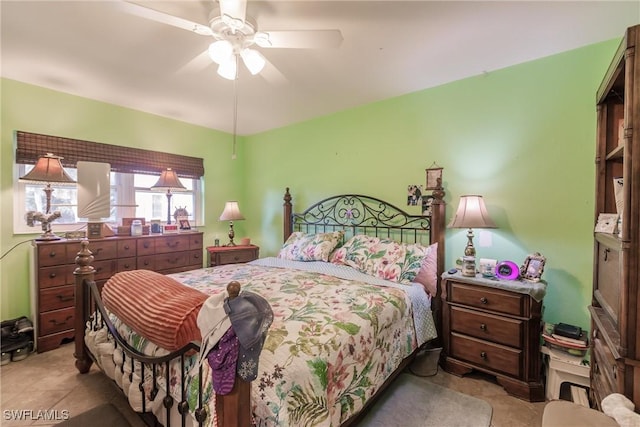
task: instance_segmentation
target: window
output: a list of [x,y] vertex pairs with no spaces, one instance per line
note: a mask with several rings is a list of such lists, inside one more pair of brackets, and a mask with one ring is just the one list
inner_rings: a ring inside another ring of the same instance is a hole
[[[151,175],[111,172],[111,217],[104,222],[121,224],[124,217],[144,217],[147,221],[154,219],[167,220],[168,209],[166,192],[151,191],[150,187],[156,183],[158,176]],[[28,226],[24,218],[26,211],[46,212],[46,197],[44,191],[44,183],[22,183],[17,179],[29,171],[34,165],[17,165],[14,180],[14,233],[39,233],[39,228]],[[52,184],[51,211],[60,211],[62,216],[51,224],[55,233],[83,229],[86,225],[86,219],[77,217],[77,188],[73,185],[58,185]],[[171,204],[171,221],[174,222],[173,211],[179,207],[186,209],[191,223],[197,225],[202,224],[202,200],[200,179],[179,178],[185,187],[185,191],[172,191]],[[73,178],[77,180],[77,169],[65,167],[66,172]]]

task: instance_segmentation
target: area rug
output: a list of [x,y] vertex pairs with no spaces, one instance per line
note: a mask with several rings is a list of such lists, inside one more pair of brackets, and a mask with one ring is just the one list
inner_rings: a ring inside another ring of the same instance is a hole
[[437,385],[423,378],[404,373],[399,375],[358,424],[356,427],[489,427],[492,415],[492,408],[487,402]]
[[56,427],[125,427],[130,426],[130,424],[113,404],[107,403],[98,406],[71,418],[56,425]]

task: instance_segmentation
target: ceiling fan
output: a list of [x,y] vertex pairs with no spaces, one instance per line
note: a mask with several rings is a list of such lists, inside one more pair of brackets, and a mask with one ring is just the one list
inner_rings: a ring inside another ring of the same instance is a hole
[[339,47],[343,39],[340,30],[335,29],[319,30],[259,30],[257,24],[246,14],[247,0],[212,0],[212,3],[219,3],[219,8],[215,8],[210,12],[208,25],[198,23],[125,0],[119,3],[126,12],[151,20],[187,30],[197,34],[214,38],[208,49],[208,55],[212,61],[218,64],[218,74],[226,79],[235,80],[238,74],[238,62],[242,61],[251,74],[255,75],[261,72],[267,63],[266,59],[257,48],[332,48]]

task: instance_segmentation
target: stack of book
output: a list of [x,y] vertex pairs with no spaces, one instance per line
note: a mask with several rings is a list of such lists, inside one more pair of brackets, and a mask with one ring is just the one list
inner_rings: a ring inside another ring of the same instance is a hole
[[546,345],[552,348],[564,351],[572,355],[579,356],[584,356],[588,348],[588,340],[581,328],[571,325],[559,323],[549,330],[551,328],[546,328],[542,335]]

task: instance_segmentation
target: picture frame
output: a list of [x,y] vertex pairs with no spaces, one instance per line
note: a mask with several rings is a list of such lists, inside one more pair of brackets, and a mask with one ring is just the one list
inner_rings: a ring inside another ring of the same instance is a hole
[[442,188],[442,182],[443,168],[438,166],[434,163],[432,166],[426,169],[426,183],[425,190],[434,190]]
[[544,256],[537,252],[536,252],[527,256],[520,270],[520,276],[525,280],[533,282],[539,282],[543,273],[546,260]]
[[177,220],[177,222],[179,226],[180,231],[186,231],[191,230],[190,222],[189,221],[187,217],[178,217]]

